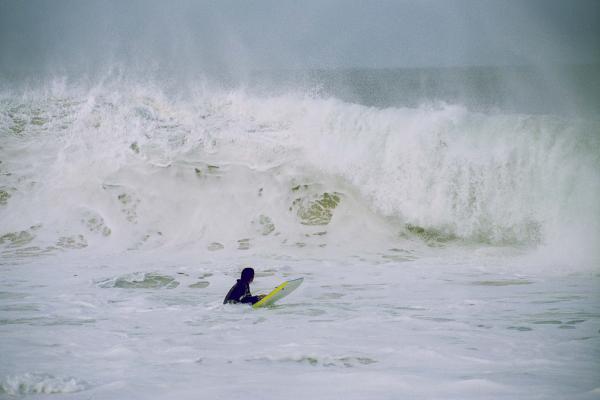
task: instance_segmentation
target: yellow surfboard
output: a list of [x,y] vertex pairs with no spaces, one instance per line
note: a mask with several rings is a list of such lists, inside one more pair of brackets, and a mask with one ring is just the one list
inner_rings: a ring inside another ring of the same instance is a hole
[[253,308],[259,308],[271,305],[282,298],[286,296],[299,287],[302,282],[303,282],[303,278],[296,279],[284,282],[278,286],[262,299],[253,305]]

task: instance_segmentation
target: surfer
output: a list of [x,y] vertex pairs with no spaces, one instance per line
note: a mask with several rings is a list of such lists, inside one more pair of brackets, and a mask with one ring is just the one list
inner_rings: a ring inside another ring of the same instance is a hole
[[231,304],[240,303],[253,304],[257,302],[262,299],[265,295],[252,296],[250,291],[249,284],[253,281],[254,277],[254,270],[251,268],[244,268],[241,274],[241,278],[237,280],[237,282],[230,290],[227,294],[224,300],[223,304]]

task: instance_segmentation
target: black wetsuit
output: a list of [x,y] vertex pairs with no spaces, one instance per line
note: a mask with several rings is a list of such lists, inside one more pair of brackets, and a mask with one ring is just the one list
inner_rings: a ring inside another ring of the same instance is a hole
[[238,279],[236,284],[230,289],[225,298],[223,304],[245,303],[252,304],[256,303],[260,300],[259,296],[252,296],[249,287],[249,283]]

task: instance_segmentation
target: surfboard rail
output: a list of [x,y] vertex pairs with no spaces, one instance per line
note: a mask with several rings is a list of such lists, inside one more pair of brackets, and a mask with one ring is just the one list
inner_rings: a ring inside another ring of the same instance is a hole
[[298,278],[292,280],[286,281],[279,285],[263,298],[259,301],[253,305],[253,308],[259,308],[271,305],[282,298],[287,296],[293,291],[298,288],[303,281],[304,278]]

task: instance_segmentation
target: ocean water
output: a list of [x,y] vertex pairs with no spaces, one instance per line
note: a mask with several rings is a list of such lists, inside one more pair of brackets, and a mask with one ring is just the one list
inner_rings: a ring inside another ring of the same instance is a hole
[[[0,97],[0,398],[131,399],[192,398],[447,399],[600,399],[600,126],[593,91],[552,99],[567,86],[541,90],[526,70],[467,69],[459,71],[351,71],[323,72],[271,74],[249,85],[218,85],[200,81],[181,83],[114,77],[101,80],[56,79],[27,84],[3,83]],[[223,298],[245,265],[256,269],[253,293],[264,293],[286,279],[304,277],[303,286],[272,308],[256,310],[243,306],[222,305]]]

